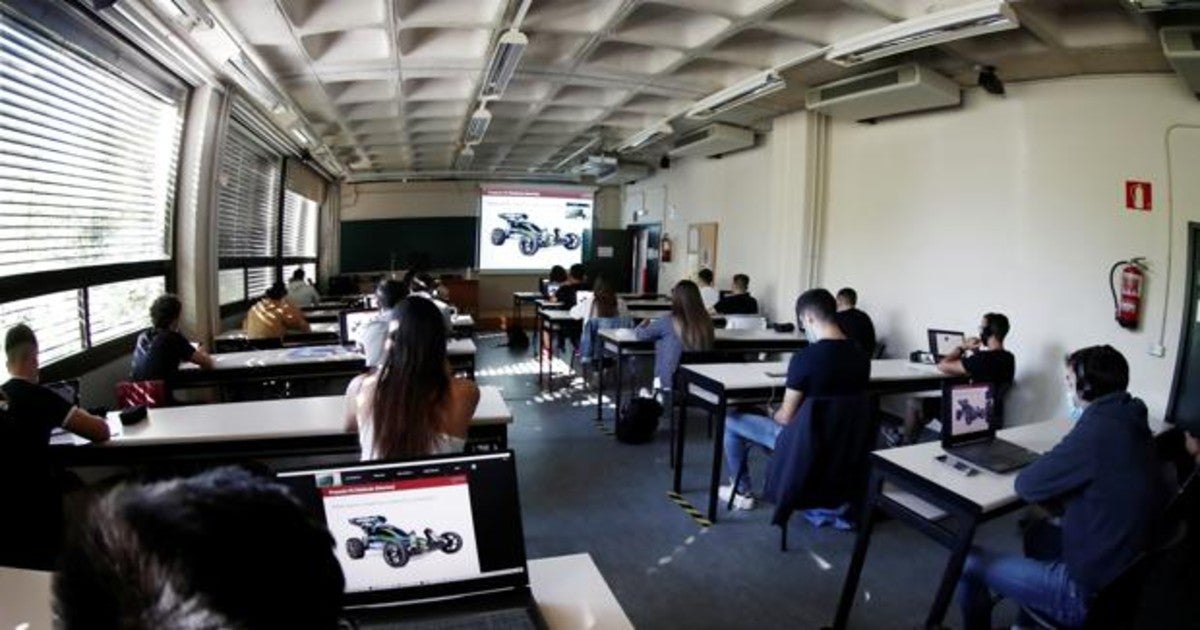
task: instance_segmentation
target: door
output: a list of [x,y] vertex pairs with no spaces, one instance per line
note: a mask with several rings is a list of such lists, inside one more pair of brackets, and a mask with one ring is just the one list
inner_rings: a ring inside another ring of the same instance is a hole
[[627,228],[632,248],[630,256],[632,260],[633,282],[632,291],[636,293],[658,293],[659,259],[662,227],[660,223],[631,225]]
[[1193,421],[1200,417],[1200,302],[1200,229],[1200,223],[1190,223],[1189,231],[1188,267],[1186,271],[1188,279],[1183,326],[1180,342],[1180,347],[1168,415],[1169,420],[1177,423],[1186,419]]
[[632,276],[632,242],[629,234],[626,230],[614,229],[602,230],[598,229],[585,232],[583,245],[590,280],[602,275],[608,284],[617,292],[629,292]]

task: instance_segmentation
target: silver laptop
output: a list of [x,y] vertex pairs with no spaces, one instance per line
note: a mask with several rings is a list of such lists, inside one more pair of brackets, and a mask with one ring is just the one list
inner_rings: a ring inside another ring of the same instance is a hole
[[513,453],[508,451],[468,456],[459,455],[400,462],[382,462],[348,466],[315,468],[279,473],[278,477],[318,519],[326,523],[335,541],[335,552],[345,576],[345,617],[358,628],[545,628],[530,591]]
[[928,329],[927,333],[929,345],[929,352],[934,356],[935,360],[939,361],[955,349],[961,346],[965,343],[965,334],[960,331],[955,331],[936,329]]

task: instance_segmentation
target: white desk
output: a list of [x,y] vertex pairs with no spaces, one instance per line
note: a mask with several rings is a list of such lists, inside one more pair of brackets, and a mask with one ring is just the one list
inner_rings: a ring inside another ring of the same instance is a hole
[[528,564],[531,590],[548,627],[553,630],[632,630],[633,626],[589,554],[576,554],[532,560]]
[[672,302],[668,299],[662,300],[626,300],[625,303],[627,309],[632,311],[636,310],[649,311],[654,311],[660,313],[671,310]]
[[[735,363],[685,365],[680,367],[678,379],[680,391],[687,393],[679,400],[681,417],[685,417],[689,405],[695,404],[711,413],[715,419],[712,469],[710,476],[708,521],[717,522],[717,493],[723,461],[723,436],[727,407],[736,404],[750,404],[781,400],[785,387],[788,362],[749,363]],[[961,380],[941,373],[934,366],[912,363],[902,359],[871,361],[871,376],[867,391],[871,396],[940,389],[943,383]],[[683,452],[686,441],[686,423],[679,423],[679,429],[674,435],[671,461],[674,465],[673,490],[681,493]],[[728,331],[733,332],[760,332],[756,331]]]
[[452,331],[455,336],[461,336],[470,337],[474,335],[475,329],[475,319],[469,314],[454,314],[451,319]]
[[193,364],[182,364],[177,375],[170,385],[177,388],[219,385],[235,381],[258,381],[297,378],[318,378],[351,377],[365,370],[365,356],[337,345],[328,345],[212,354],[214,365],[212,369],[204,370]]
[[[241,455],[262,457],[295,454],[355,452],[358,448],[357,435],[345,431],[345,405],[343,396],[323,396],[149,409],[147,420],[130,427],[122,427],[117,412],[111,412],[106,419],[114,436],[108,442],[92,444],[72,434],[60,434],[51,439],[53,454],[68,465],[126,464],[147,459],[164,462],[174,456]],[[497,387],[480,387],[480,400],[471,423],[470,441],[503,447],[506,443],[507,427],[512,421],[512,414]]]
[[226,331],[214,337],[214,352],[221,353],[251,350],[264,344],[280,344],[286,347],[337,344],[340,339],[340,332],[338,322],[312,323],[308,332],[288,331],[281,340],[273,339],[249,339],[243,329],[237,329]]
[[[632,630],[633,626],[588,553],[532,560],[529,564],[530,587],[550,630]],[[18,628],[24,623],[27,630],[52,630],[54,618],[52,607],[52,572],[0,568],[0,629]]]

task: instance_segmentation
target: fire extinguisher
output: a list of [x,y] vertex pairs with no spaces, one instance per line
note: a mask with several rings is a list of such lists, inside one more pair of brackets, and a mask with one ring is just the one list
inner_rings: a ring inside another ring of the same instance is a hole
[[[1122,327],[1128,329],[1136,329],[1139,324],[1145,273],[1146,268],[1145,259],[1140,256],[1129,260],[1118,261],[1110,268],[1110,287],[1114,305],[1116,322]],[[1119,290],[1114,274],[1120,269],[1120,279]]]
[[660,255],[662,262],[671,262],[672,258],[672,242],[670,236],[664,235],[661,240],[660,247]]

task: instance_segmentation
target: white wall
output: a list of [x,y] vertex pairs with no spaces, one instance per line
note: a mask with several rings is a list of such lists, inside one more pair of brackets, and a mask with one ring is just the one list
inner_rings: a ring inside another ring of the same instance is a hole
[[[872,316],[893,357],[924,346],[924,329],[937,326],[976,331],[980,314],[993,309],[1009,315],[1013,328],[1008,344],[1017,356],[1018,382],[1011,397],[1009,422],[1030,422],[1061,413],[1063,405],[1062,357],[1070,348],[1110,342],[1131,361],[1132,388],[1159,416],[1167,403],[1178,343],[1186,259],[1186,221],[1200,219],[1200,193],[1174,208],[1174,221],[1169,221],[1167,128],[1180,123],[1200,125],[1200,105],[1173,75],[1085,78],[1010,85],[1006,99],[970,91],[963,109],[882,121],[875,126],[836,122],[831,129],[828,200],[822,238],[821,279],[829,287],[856,286],[862,305]],[[1115,326],[1106,272],[1113,262],[1133,256],[1147,256],[1150,266],[1142,330],[1130,333]],[[1124,210],[1124,180],[1147,180],[1154,184],[1155,207],[1151,213]],[[1169,258],[1176,266],[1170,289],[1164,358],[1150,357],[1147,350],[1158,342],[1167,294],[1165,275]],[[1174,165],[1177,183],[1196,189],[1194,162]],[[1169,226],[1174,225],[1174,251],[1167,257]],[[1189,139],[1200,149],[1200,134]]]
[[[687,268],[687,227],[692,223],[716,221],[719,229],[715,269],[718,287],[728,288],[734,273],[745,273],[751,277],[751,293],[759,299],[761,308],[772,318],[791,321],[792,304],[801,287],[802,247],[804,227],[804,198],[809,116],[802,111],[776,119],[772,131],[759,139],[759,146],[717,159],[689,158],[674,160],[670,168],[626,188],[627,202],[623,211],[623,224],[662,222],[664,232],[672,238],[675,254],[671,263],[663,263],[659,281],[660,292],[668,290],[677,280],[692,276],[696,270]],[[633,210],[644,208],[648,214],[634,219]]]

